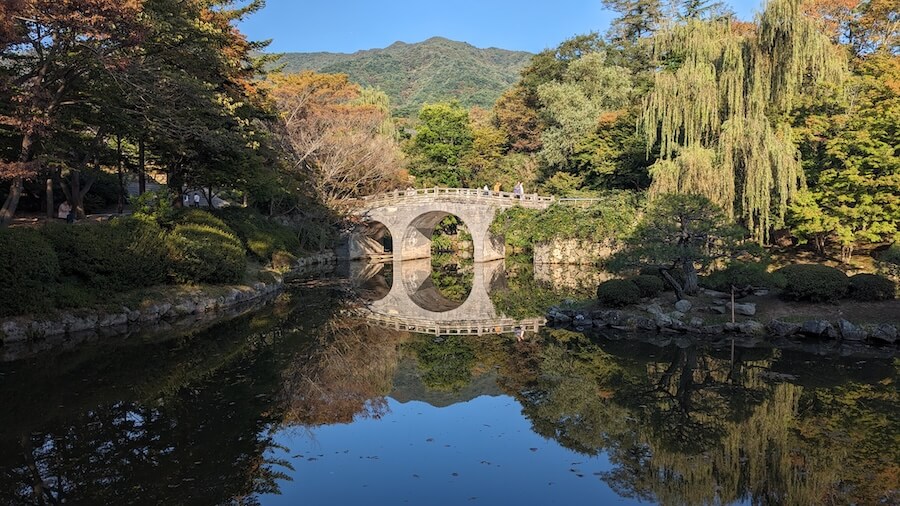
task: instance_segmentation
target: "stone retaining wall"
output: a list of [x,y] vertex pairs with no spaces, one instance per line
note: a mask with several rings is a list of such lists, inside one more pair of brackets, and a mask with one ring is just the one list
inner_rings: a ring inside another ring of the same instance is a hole
[[566,290],[582,291],[587,290],[594,294],[598,284],[614,277],[611,273],[597,270],[592,264],[582,264],[578,266],[558,264],[540,263],[534,263],[534,279],[557,291]]
[[618,246],[611,241],[597,242],[574,239],[555,239],[545,243],[534,244],[534,265],[549,264],[578,264],[583,265],[594,264],[607,258],[619,250]]
[[[130,332],[142,327],[150,327],[165,323],[195,321],[199,318],[208,319],[239,306],[254,306],[256,302],[264,302],[282,290],[283,276],[277,276],[270,283],[258,282],[251,285],[218,286],[206,288],[198,288],[190,293],[167,300],[144,301],[137,307],[122,307],[115,310],[76,309],[56,312],[52,315],[35,318],[27,316],[13,317],[0,320],[0,344],[6,345],[28,341],[101,332],[107,337]],[[295,274],[337,262],[334,252],[329,251],[300,259],[289,274]]]

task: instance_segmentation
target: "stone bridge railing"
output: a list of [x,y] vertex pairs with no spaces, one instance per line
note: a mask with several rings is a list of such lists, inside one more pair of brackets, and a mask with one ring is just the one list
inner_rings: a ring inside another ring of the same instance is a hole
[[536,332],[547,322],[543,317],[520,320],[515,320],[511,318],[501,318],[486,320],[479,320],[448,322],[442,322],[399,316],[379,314],[360,310],[359,314],[365,318],[370,324],[395,330],[442,336],[451,335],[485,335],[513,333],[517,330]]
[[466,188],[443,188],[437,187],[433,188],[396,190],[389,192],[362,197],[351,201],[352,207],[363,208],[371,208],[395,204],[419,202],[428,202],[445,198],[458,198],[476,201],[487,204],[492,203],[511,205],[520,204],[527,207],[545,208],[558,200],[552,196],[541,196],[537,194],[531,194],[517,195],[511,192]]

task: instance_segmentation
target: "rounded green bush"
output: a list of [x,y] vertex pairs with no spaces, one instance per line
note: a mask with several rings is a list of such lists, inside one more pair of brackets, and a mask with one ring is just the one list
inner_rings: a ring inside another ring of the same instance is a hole
[[900,266],[900,244],[896,243],[886,249],[880,252],[877,257],[880,261]]
[[662,279],[657,276],[642,274],[628,279],[638,287],[641,297],[654,297],[665,289],[665,284]]
[[874,274],[858,274],[850,277],[850,296],[854,299],[864,301],[872,301],[891,300],[895,298],[896,294],[896,286],[894,282],[886,277]]
[[760,262],[743,262],[737,261],[731,263],[723,269],[706,276],[702,284],[706,287],[714,290],[726,292],[730,290],[732,285],[741,288],[746,286],[772,288],[784,287],[784,279],[780,274],[768,272],[766,263]]
[[231,283],[241,281],[246,267],[246,257],[244,247],[240,240],[230,231],[206,225],[189,223],[177,225],[166,238],[170,268],[169,274],[175,281],[183,283]]
[[[661,273],[658,268],[650,267],[642,267],[639,271],[639,276],[650,276],[655,277],[662,281],[663,285],[663,291],[673,290],[674,289]],[[685,280],[685,277],[683,271],[679,269],[670,269],[669,273],[677,282],[683,285]]]
[[115,219],[107,223],[75,226],[54,223],[43,228],[43,234],[52,244],[58,256],[62,275],[70,281],[106,291],[118,291],[161,284],[166,281],[167,257],[162,230],[153,218],[136,216]]
[[290,228],[274,222],[261,215],[258,211],[248,208],[230,208],[221,210],[218,214],[244,243],[249,253],[260,260],[265,261],[273,260],[274,253],[280,250],[292,253],[298,253],[301,246],[296,232]]
[[822,265],[814,264],[794,264],[782,268],[775,272],[784,277],[785,283],[784,295],[789,298],[814,302],[829,301],[834,301],[846,296],[850,286],[849,278],[840,270]]
[[597,297],[600,302],[607,306],[619,307],[639,302],[641,297],[641,292],[637,285],[630,280],[614,279],[599,283],[597,290]]
[[207,211],[198,209],[190,209],[178,217],[177,222],[179,224],[191,224],[202,225],[229,231],[229,226],[220,218]]
[[60,274],[58,258],[51,245],[38,231],[27,229],[0,229],[0,277],[3,281],[0,285],[0,316],[11,316],[50,309],[51,304],[50,292]]

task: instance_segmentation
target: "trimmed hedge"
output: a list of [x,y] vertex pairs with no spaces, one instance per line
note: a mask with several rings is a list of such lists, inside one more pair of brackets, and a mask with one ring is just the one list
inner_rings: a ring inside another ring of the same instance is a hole
[[705,287],[715,290],[726,292],[730,290],[732,285],[743,288],[747,286],[771,288],[783,287],[785,283],[784,277],[779,274],[768,272],[766,263],[758,262],[742,262],[738,261],[730,263],[725,269],[716,271],[705,277],[702,283]]
[[874,274],[858,274],[850,277],[850,296],[854,299],[864,301],[874,301],[891,300],[895,298],[896,294],[896,286],[894,282],[886,277]]
[[638,303],[641,297],[641,292],[637,285],[630,280],[614,279],[599,283],[597,290],[597,297],[600,302],[609,306],[618,307]]
[[7,316],[31,313],[48,309],[52,306],[50,294],[60,273],[59,261],[51,245],[38,231],[30,229],[0,229],[0,277],[3,281],[0,285],[0,316]]
[[42,232],[52,245],[58,256],[62,276],[70,282],[77,282],[93,288],[108,291],[118,291],[161,284],[166,281],[166,250],[161,229],[154,220],[144,217],[117,218],[105,224],[76,226],[60,224],[51,224],[44,227]]
[[834,301],[846,296],[850,287],[850,281],[846,274],[837,269],[817,264],[796,264],[781,268],[777,272],[785,278],[785,288],[783,294],[788,298],[815,302]]
[[246,267],[246,257],[244,247],[240,240],[228,229],[193,223],[177,224],[165,239],[170,264],[169,276],[178,283],[230,283],[241,281]]
[[288,227],[283,226],[264,217],[258,211],[248,208],[230,208],[221,210],[218,214],[244,243],[248,252],[258,259],[264,261],[274,261],[274,254],[279,251],[296,254],[301,248],[297,233]]
[[648,297],[654,297],[665,289],[665,284],[661,278],[657,276],[641,274],[628,279],[638,287],[641,298]]

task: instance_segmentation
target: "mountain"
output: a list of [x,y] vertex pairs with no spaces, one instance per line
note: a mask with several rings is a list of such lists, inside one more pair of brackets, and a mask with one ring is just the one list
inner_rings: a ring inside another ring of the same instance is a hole
[[312,53],[284,53],[280,62],[285,65],[284,72],[311,70],[326,73],[347,73],[351,80],[362,85],[380,88],[389,95],[397,115],[411,117],[417,113],[422,104],[457,99],[464,106],[480,106],[488,109],[503,92],[518,80],[520,71],[532,57],[532,53],[491,48],[481,49],[469,44],[436,37],[417,43],[396,42],[385,48],[360,51],[351,54],[322,52]]

